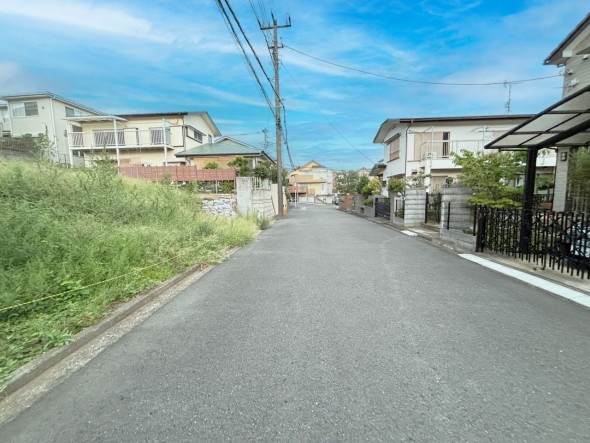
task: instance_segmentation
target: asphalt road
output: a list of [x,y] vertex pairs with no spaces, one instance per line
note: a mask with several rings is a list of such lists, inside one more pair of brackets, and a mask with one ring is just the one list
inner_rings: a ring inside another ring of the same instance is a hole
[[0,429],[0,442],[172,441],[347,441],[370,440],[409,441],[590,441],[590,311],[537,289],[486,269],[423,241],[338,211],[331,207],[310,206],[293,210],[287,218],[276,223],[255,242],[221,264]]

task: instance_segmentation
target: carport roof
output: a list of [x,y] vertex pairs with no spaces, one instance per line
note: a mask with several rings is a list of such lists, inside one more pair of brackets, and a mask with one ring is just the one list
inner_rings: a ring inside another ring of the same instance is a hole
[[556,147],[571,147],[588,146],[590,142],[590,84],[579,91],[563,99],[486,145],[484,149],[497,149],[507,151],[515,151]]

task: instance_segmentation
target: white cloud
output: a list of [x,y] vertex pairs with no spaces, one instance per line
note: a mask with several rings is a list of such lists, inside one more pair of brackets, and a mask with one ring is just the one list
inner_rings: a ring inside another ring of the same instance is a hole
[[20,93],[34,91],[37,89],[36,83],[26,74],[22,70],[20,66],[14,63],[8,62],[0,62],[0,91],[15,93]]
[[111,5],[103,6],[80,1],[62,0],[49,1],[45,0],[28,0],[24,2],[10,2],[6,1],[0,3],[0,13],[3,14],[23,17],[62,26],[79,28],[87,32],[95,32],[110,35],[117,35],[161,42],[170,42],[174,39],[153,23],[145,19],[137,17],[120,8]]

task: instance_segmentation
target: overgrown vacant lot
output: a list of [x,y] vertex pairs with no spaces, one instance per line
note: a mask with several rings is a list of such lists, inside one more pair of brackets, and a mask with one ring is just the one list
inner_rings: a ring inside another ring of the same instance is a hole
[[63,169],[48,164],[0,159],[0,392],[15,369],[46,350],[70,342],[76,332],[102,319],[116,302],[126,300],[195,264],[217,262],[227,248],[245,245],[253,239],[257,231],[256,220],[241,218],[232,220],[216,219],[201,212],[200,204],[195,195],[168,185],[122,180],[109,165],[85,169]]

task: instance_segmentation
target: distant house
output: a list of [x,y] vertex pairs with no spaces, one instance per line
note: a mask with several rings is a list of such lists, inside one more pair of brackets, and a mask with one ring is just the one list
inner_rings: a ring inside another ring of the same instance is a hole
[[295,169],[289,175],[289,181],[291,185],[290,192],[293,196],[299,196],[303,198],[314,199],[317,197],[324,197],[331,196],[334,192],[334,175],[333,171],[315,161],[311,161],[303,166]]
[[73,158],[69,150],[67,138],[68,125],[65,119],[69,117],[82,116],[99,116],[103,114],[99,111],[49,92],[29,94],[7,95],[0,97],[6,102],[5,106],[0,107],[0,123],[2,127],[2,135],[16,137],[26,135],[36,136],[40,134],[46,134],[55,147],[55,160],[60,163],[72,163],[80,157]]
[[225,136],[208,143],[175,153],[176,157],[192,165],[196,165],[200,169],[204,168],[208,163],[216,163],[222,168],[227,167],[227,164],[239,157],[247,159],[251,168],[255,168],[261,161],[270,161],[273,165],[277,162],[269,156],[264,150],[252,146],[227,136]]
[[186,159],[175,156],[180,152],[211,144],[214,138],[222,135],[207,112],[200,112],[178,112],[88,116],[75,116],[64,118],[68,123],[68,147],[72,155],[83,155],[87,160],[104,152],[119,166],[136,165],[153,166],[186,164]]
[[[424,183],[432,191],[444,185],[448,177],[456,178],[462,169],[452,161],[452,153],[460,153],[464,150],[475,152],[482,152],[485,144],[513,128],[528,119],[531,115],[496,115],[490,116],[442,117],[386,119],[380,127],[374,139],[374,143],[382,143],[384,148],[384,160],[375,165],[373,174],[381,175],[385,182],[391,177],[404,178],[422,174],[429,176]],[[553,165],[556,158],[553,154]]]
[[362,167],[356,171],[359,176],[365,176],[369,177],[370,175],[370,170],[364,167]]

